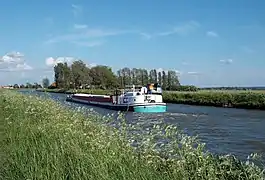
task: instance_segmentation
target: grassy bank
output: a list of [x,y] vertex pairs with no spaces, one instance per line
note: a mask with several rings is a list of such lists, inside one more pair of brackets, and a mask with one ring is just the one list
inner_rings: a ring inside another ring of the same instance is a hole
[[[229,107],[249,109],[258,109],[265,110],[265,91],[258,91],[226,90],[222,91],[218,90],[202,90],[195,92],[190,92],[164,91],[163,96],[164,102],[169,103],[187,104],[192,105],[214,106],[221,107]],[[112,92],[105,90],[79,90],[75,92],[98,94],[112,94]],[[67,91],[58,89],[48,89],[45,91],[50,92],[61,93],[65,93],[69,94],[74,92],[72,89]]]
[[[161,125],[160,127],[156,125],[152,128],[141,131],[142,125],[127,126],[123,124],[120,132],[109,126],[101,125],[102,122],[111,120],[112,119],[91,114],[86,119],[80,112],[67,110],[54,102],[50,100],[45,100],[34,97],[21,95],[15,92],[7,91],[1,91],[0,94],[1,156],[1,160],[0,179],[7,179],[103,179],[202,179],[260,179],[265,178],[261,168],[255,165],[251,161],[242,162],[232,156],[216,156],[204,151],[204,145],[198,142],[196,138],[187,136],[183,134],[174,127]],[[157,143],[156,138],[171,140],[169,144]],[[137,144],[133,147],[129,145],[132,142]]]
[[265,110],[265,92],[261,91],[199,91],[197,92],[173,92],[169,93],[169,92],[163,94],[163,98],[165,102],[175,103],[186,104],[194,105],[213,106],[222,107],[224,106],[237,108],[252,109],[258,109]]

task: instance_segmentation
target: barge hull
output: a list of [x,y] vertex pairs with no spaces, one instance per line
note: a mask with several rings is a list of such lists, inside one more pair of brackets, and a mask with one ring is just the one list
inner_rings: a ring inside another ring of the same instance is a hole
[[123,105],[118,105],[106,102],[93,102],[79,99],[67,98],[66,97],[66,101],[71,102],[83,104],[87,105],[94,106],[102,108],[111,109],[109,110],[124,111],[141,112],[148,112],[152,113],[159,112],[166,112],[167,108],[165,104],[166,103],[160,103],[148,104]]

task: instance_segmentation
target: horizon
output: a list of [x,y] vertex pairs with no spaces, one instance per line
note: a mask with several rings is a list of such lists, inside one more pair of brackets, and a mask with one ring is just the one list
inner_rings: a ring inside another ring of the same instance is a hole
[[5,16],[0,17],[1,26],[0,41],[0,84],[22,84],[28,82],[41,82],[44,77],[48,77],[51,83],[53,79],[53,66],[59,62],[66,62],[70,64],[76,59],[80,59],[88,65],[105,65],[110,66],[115,74],[117,70],[124,67],[169,70],[178,71],[180,83],[184,85],[193,85],[199,87],[265,87],[265,35],[265,2],[244,0],[239,3],[226,0],[218,0],[210,2],[205,0],[199,2],[194,0],[186,1],[142,1],[138,0],[129,2],[125,2],[120,0],[95,2],[89,1],[68,1],[42,1],[34,2],[27,0],[23,1],[3,1],[0,10]]

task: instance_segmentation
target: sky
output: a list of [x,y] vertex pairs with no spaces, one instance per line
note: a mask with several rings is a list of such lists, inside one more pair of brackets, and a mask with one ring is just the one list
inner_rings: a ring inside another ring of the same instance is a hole
[[2,0],[0,7],[0,21],[1,25],[0,32],[0,85],[30,82],[40,82],[46,76],[53,82],[53,66],[60,62],[71,62],[77,59],[82,59],[88,66],[105,65],[112,67],[115,72],[122,67],[155,69],[159,71],[175,70],[179,76],[180,83],[196,85],[200,87],[221,86],[265,86],[265,1],[259,0],[242,0],[238,1],[226,0],[135,0],[131,1],[119,0],[59,0],[55,1],[47,0],[34,1],[30,0]]

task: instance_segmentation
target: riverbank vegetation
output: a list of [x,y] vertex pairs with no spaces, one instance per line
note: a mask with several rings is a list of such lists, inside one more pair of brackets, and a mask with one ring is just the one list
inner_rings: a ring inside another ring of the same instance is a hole
[[220,107],[232,107],[237,108],[252,109],[256,109],[265,110],[265,92],[261,91],[199,91],[197,92],[167,92],[163,94],[163,98],[165,102],[174,103],[186,104],[195,105],[213,106]]
[[[0,179],[7,179],[117,179],[229,179],[252,179],[259,180],[264,178],[263,168],[254,164],[253,159],[258,155],[252,154],[246,162],[240,161],[236,157],[229,155],[214,155],[206,151],[203,144],[194,137],[187,136],[175,127],[167,125],[163,122],[147,126],[136,123],[129,125],[121,118],[113,121],[112,116],[104,117],[90,112],[86,117],[80,113],[81,109],[73,110],[68,110],[60,105],[50,100],[46,100],[35,97],[22,95],[12,91],[1,91],[0,95],[1,152],[1,162]],[[118,123],[114,126],[109,126],[114,122]]]
[[[220,91],[222,90],[200,90],[195,92],[163,91],[163,101],[167,103],[174,103],[183,104],[196,105],[209,106],[238,108],[251,109],[256,109],[265,110],[265,91],[249,91],[245,90],[237,91],[230,90],[230,91],[226,90]],[[41,89],[40,91],[52,92],[57,93],[67,93],[65,94],[80,93],[97,94],[104,95],[110,95],[114,93],[110,90],[90,89],[67,90],[61,89],[47,89],[45,90]]]

